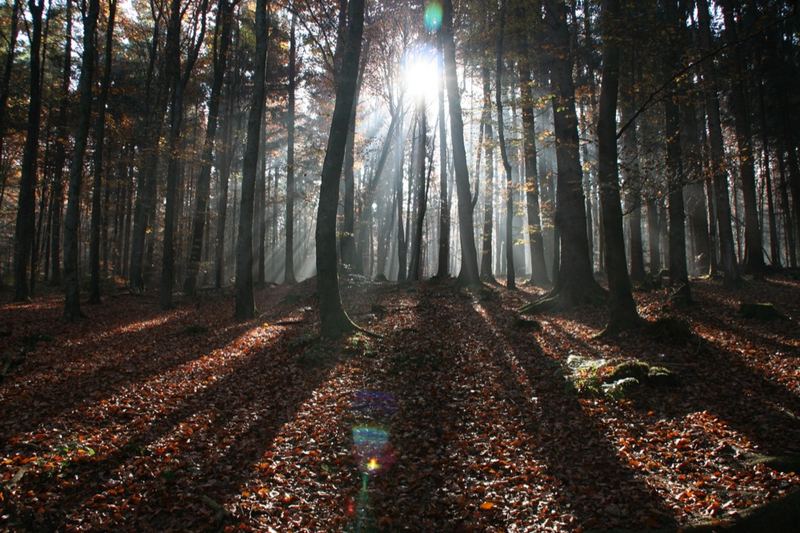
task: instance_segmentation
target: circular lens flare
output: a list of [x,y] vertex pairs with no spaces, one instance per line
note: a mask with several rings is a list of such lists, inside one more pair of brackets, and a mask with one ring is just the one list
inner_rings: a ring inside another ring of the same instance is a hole
[[441,28],[443,15],[443,9],[441,4],[436,1],[432,1],[425,7],[424,16],[424,25],[428,32],[436,32]]

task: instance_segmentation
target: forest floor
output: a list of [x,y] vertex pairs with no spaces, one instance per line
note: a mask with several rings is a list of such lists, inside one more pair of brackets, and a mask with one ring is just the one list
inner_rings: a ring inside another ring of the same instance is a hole
[[[730,520],[748,508],[779,499],[800,487],[800,474],[763,464],[758,456],[800,454],[800,281],[776,275],[729,292],[714,280],[693,283],[696,305],[676,312],[665,307],[665,290],[636,294],[641,312],[651,320],[671,313],[690,325],[692,335],[633,333],[611,340],[594,338],[603,326],[604,310],[587,308],[520,319],[517,309],[538,293],[533,287],[510,292],[498,285],[468,293],[448,281],[403,286],[351,281],[344,291],[346,306],[356,321],[382,337],[358,335],[332,344],[318,340],[312,280],[293,287],[270,287],[258,290],[259,319],[243,323],[233,321],[231,295],[209,292],[198,302],[182,301],[174,311],[159,311],[157,296],[119,293],[83,310],[91,317],[74,325],[61,320],[61,299],[57,295],[0,307],[0,343],[5,360],[0,396],[0,530],[261,530],[576,531],[615,528],[672,530],[702,520]],[[666,383],[642,383],[613,398],[599,388],[603,378],[583,369],[582,382],[597,385],[579,394],[566,378],[576,362],[600,359],[611,361],[637,359],[669,369],[676,378]],[[769,301],[788,318],[769,320],[745,319],[737,313],[740,301]]]

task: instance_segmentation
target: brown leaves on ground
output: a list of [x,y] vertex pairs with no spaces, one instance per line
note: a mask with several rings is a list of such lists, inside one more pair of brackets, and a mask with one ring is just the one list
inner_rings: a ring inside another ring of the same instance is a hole
[[[528,531],[674,527],[705,518],[729,519],[742,509],[781,497],[800,485],[800,476],[746,460],[754,454],[796,454],[800,435],[800,341],[795,320],[800,316],[800,283],[778,276],[731,292],[708,280],[693,285],[697,305],[682,312],[697,337],[686,343],[665,343],[637,333],[600,341],[594,338],[603,326],[603,310],[587,309],[539,316],[540,329],[516,327],[516,308],[533,297],[529,289],[513,292],[494,287],[471,293],[444,282],[401,287],[386,283],[353,285],[344,289],[348,308],[358,322],[383,336],[379,340],[360,335],[333,344],[317,340],[312,281],[293,288],[266,288],[259,293],[260,319],[244,323],[233,322],[231,299],[219,295],[163,313],[149,297],[120,296],[89,310],[92,318],[76,325],[62,322],[56,298],[0,307],[0,322],[11,329],[2,339],[4,354],[16,358],[0,388],[0,529],[135,530],[325,530]],[[579,397],[566,386],[564,363],[569,356],[640,359],[676,371],[680,386],[642,388],[624,400]],[[773,302],[791,320],[770,322],[747,320],[736,314],[740,300]],[[640,310],[652,320],[663,315],[665,293],[638,294]]]

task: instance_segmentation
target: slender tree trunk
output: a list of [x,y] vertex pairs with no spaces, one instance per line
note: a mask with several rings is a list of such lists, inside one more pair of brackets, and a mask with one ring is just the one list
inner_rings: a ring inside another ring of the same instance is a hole
[[425,185],[427,142],[428,133],[425,99],[421,99],[417,106],[418,124],[418,133],[416,157],[417,176],[414,192],[414,209],[415,213],[411,246],[411,257],[407,279],[412,282],[421,280],[422,260],[422,247],[423,227],[425,208]]
[[353,330],[355,326],[344,311],[340,297],[337,261],[336,218],[341,171],[345,154],[345,147],[354,105],[359,65],[364,19],[364,0],[349,0],[349,24],[341,58],[341,66],[337,77],[336,98],[323,168],[317,219],[316,238],[317,289],[321,323],[321,334],[326,337],[336,337]]
[[29,0],[32,30],[30,41],[30,94],[28,107],[26,140],[24,146],[15,230],[14,251],[14,265],[15,301],[25,301],[29,296],[28,270],[30,265],[35,227],[34,213],[35,205],[35,192],[37,177],[37,162],[38,156],[42,98],[42,91],[40,79],[41,71],[42,14],[45,0]]
[[440,78],[438,91],[439,113],[438,117],[439,131],[440,165],[439,169],[440,187],[440,207],[439,226],[437,278],[445,278],[449,276],[450,247],[450,207],[448,191],[447,158],[447,127],[445,121],[445,82],[443,62],[443,47],[440,34],[439,45],[442,74]]
[[231,39],[232,17],[235,2],[230,0],[220,0],[218,5],[217,20],[215,27],[217,34],[213,51],[214,55],[214,72],[209,100],[206,132],[201,159],[201,166],[197,180],[195,205],[192,220],[191,241],[184,292],[192,297],[196,292],[200,261],[203,254],[203,237],[206,229],[212,165],[215,159],[219,160],[219,150],[216,145],[216,135],[219,121],[220,101],[227,64],[228,51]]
[[[631,124],[623,133],[621,137],[622,155],[622,175],[626,191],[625,202],[628,213],[628,228],[630,263],[630,281],[634,283],[644,282],[645,274],[642,235],[642,223],[641,196],[642,180],[638,146],[638,138],[635,124]],[[620,103],[621,119],[624,124],[632,117],[636,110],[634,64],[629,67],[630,80],[625,85]],[[635,57],[631,52],[630,57],[633,64]]]
[[287,179],[285,229],[286,237],[285,262],[285,272],[284,283],[289,284],[295,283],[294,266],[294,213],[295,185],[294,175],[295,157],[295,102],[296,80],[296,23],[295,18],[293,14],[291,24],[289,62],[289,78],[287,142]]
[[738,160],[744,201],[745,217],[745,258],[744,263],[746,271],[759,275],[764,269],[762,236],[758,219],[754,162],[751,127],[746,95],[744,88],[746,80],[743,68],[745,59],[741,45],[737,44],[738,40],[732,5],[729,0],[724,0],[722,4],[725,23],[724,32],[727,43],[733,45],[732,67],[735,78],[732,84],[732,92],[731,105],[733,110],[738,153]]
[[[145,247],[148,227],[153,230],[154,221],[152,215],[155,205],[155,196],[157,187],[155,175],[158,165],[160,140],[166,103],[163,76],[156,76],[155,70],[160,38],[160,12],[154,22],[146,81],[144,116],[142,120],[141,159],[137,182],[136,199],[133,216],[133,226],[130,247],[129,285],[133,291],[140,292],[144,290],[144,275]],[[156,81],[155,95],[153,94],[152,85]]]
[[498,132],[498,139],[502,161],[505,173],[506,183],[506,220],[505,235],[506,269],[507,289],[516,289],[514,257],[513,221],[514,211],[514,187],[512,175],[512,168],[507,150],[505,138],[502,96],[503,66],[503,58],[506,18],[506,0],[501,0],[499,18],[499,26],[497,32],[496,55],[496,74],[495,97],[497,110]]
[[[730,286],[738,283],[739,279],[731,225],[731,214],[727,172],[725,165],[725,159],[720,114],[720,110],[716,69],[712,62],[708,61],[702,63],[702,69],[706,84],[705,98],[706,102],[706,115],[708,126],[708,133],[710,164],[713,174],[713,179],[717,218],[717,231],[720,249],[720,259],[725,285]],[[702,48],[707,51],[711,49],[710,17],[708,7],[708,0],[697,0],[698,19],[700,28],[700,40]]]
[[80,196],[85,152],[91,119],[92,93],[96,54],[96,27],[99,8],[99,0],[89,0],[88,10],[83,19],[83,51],[78,89],[80,97],[78,121],[75,132],[75,147],[70,166],[67,208],[64,223],[64,256],[65,302],[64,315],[70,321],[83,316],[80,307],[79,258],[78,253],[80,214]]
[[4,165],[4,144],[7,125],[7,106],[10,93],[10,84],[12,71],[14,64],[19,25],[19,16],[22,5],[22,0],[14,0],[13,3],[8,37],[7,38],[8,42],[2,79],[0,81],[0,181],[0,209],[2,205],[6,183],[8,173],[3,169]]
[[398,282],[403,282],[406,280],[407,268],[407,247],[406,238],[404,230],[403,211],[403,205],[404,189],[403,185],[404,175],[404,154],[402,105],[398,105],[398,113],[400,114],[399,125],[396,148],[396,188],[397,226],[398,272]]
[[167,34],[167,48],[165,56],[168,64],[172,64],[168,75],[171,85],[169,151],[167,170],[167,183],[160,294],[160,304],[163,309],[173,308],[173,288],[175,277],[175,232],[181,204],[178,194],[182,165],[179,154],[184,114],[184,96],[186,88],[205,36],[206,22],[207,0],[199,6],[200,14],[195,16],[199,17],[200,28],[189,47],[187,60],[181,71],[180,44],[181,22],[181,0],[173,0],[170,27]]
[[101,90],[97,105],[98,109],[94,135],[95,141],[92,198],[90,259],[91,282],[89,303],[100,303],[100,235],[102,212],[101,197],[103,166],[103,152],[105,140],[105,125],[106,107],[110,86],[113,49],[113,35],[117,0],[110,0],[105,43],[104,69],[101,84]]
[[455,46],[453,32],[453,9],[452,0],[443,0],[443,20],[441,32],[444,51],[445,72],[448,97],[451,128],[451,135],[458,200],[459,223],[461,252],[461,270],[459,277],[461,282],[470,285],[479,284],[479,275],[473,229],[473,207],[470,196],[469,174],[467,165],[460,94],[457,77],[455,57]]
[[492,107],[490,71],[488,65],[484,63],[482,67],[483,93],[483,111],[481,120],[484,132],[485,172],[483,186],[483,203],[484,207],[483,218],[480,276],[483,281],[493,281],[493,236],[494,214],[493,210],[494,180],[494,140],[492,122]]
[[256,48],[253,92],[247,126],[247,140],[243,159],[241,204],[239,218],[239,227],[236,251],[236,296],[235,315],[240,321],[254,318],[256,311],[253,290],[252,245],[254,196],[261,128],[265,99],[266,60],[269,28],[267,0],[257,0],[256,9]]
[[[668,196],[668,242],[670,283],[677,288],[681,299],[688,302],[691,298],[688,277],[686,254],[685,215],[683,188],[684,183],[681,144],[680,111],[678,106],[672,98],[667,98],[664,103],[666,150],[666,164]],[[673,0],[665,2],[664,13],[667,26],[671,29],[670,41],[664,54],[664,74],[668,77],[680,61],[675,35],[677,33],[678,17]]]
[[539,198],[539,184],[536,139],[535,111],[532,87],[533,82],[528,59],[528,40],[522,31],[518,38],[521,42],[519,53],[520,58],[519,67],[519,74],[522,114],[523,150],[524,155],[526,208],[527,212],[531,267],[531,282],[539,286],[551,284],[547,272],[545,261]]
[[760,109],[764,176],[768,207],[768,214],[770,242],[770,256],[772,267],[781,268],[781,259],[780,244],[778,236],[777,219],[775,211],[772,180],[770,147],[766,114],[766,109],[764,95],[764,86],[763,82],[759,82],[759,105]]
[[784,227],[787,249],[789,263],[791,268],[796,268],[797,264],[796,242],[795,241],[794,227],[788,193],[788,186],[786,174],[786,165],[784,157],[784,148],[781,141],[777,155],[779,167],[779,195],[781,206],[781,210],[784,216]]

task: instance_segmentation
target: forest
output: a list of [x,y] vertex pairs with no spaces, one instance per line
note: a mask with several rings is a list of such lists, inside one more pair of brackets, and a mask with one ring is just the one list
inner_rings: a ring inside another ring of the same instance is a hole
[[743,531],[795,531],[800,521],[800,153],[800,12],[792,0],[0,0],[0,531]]

